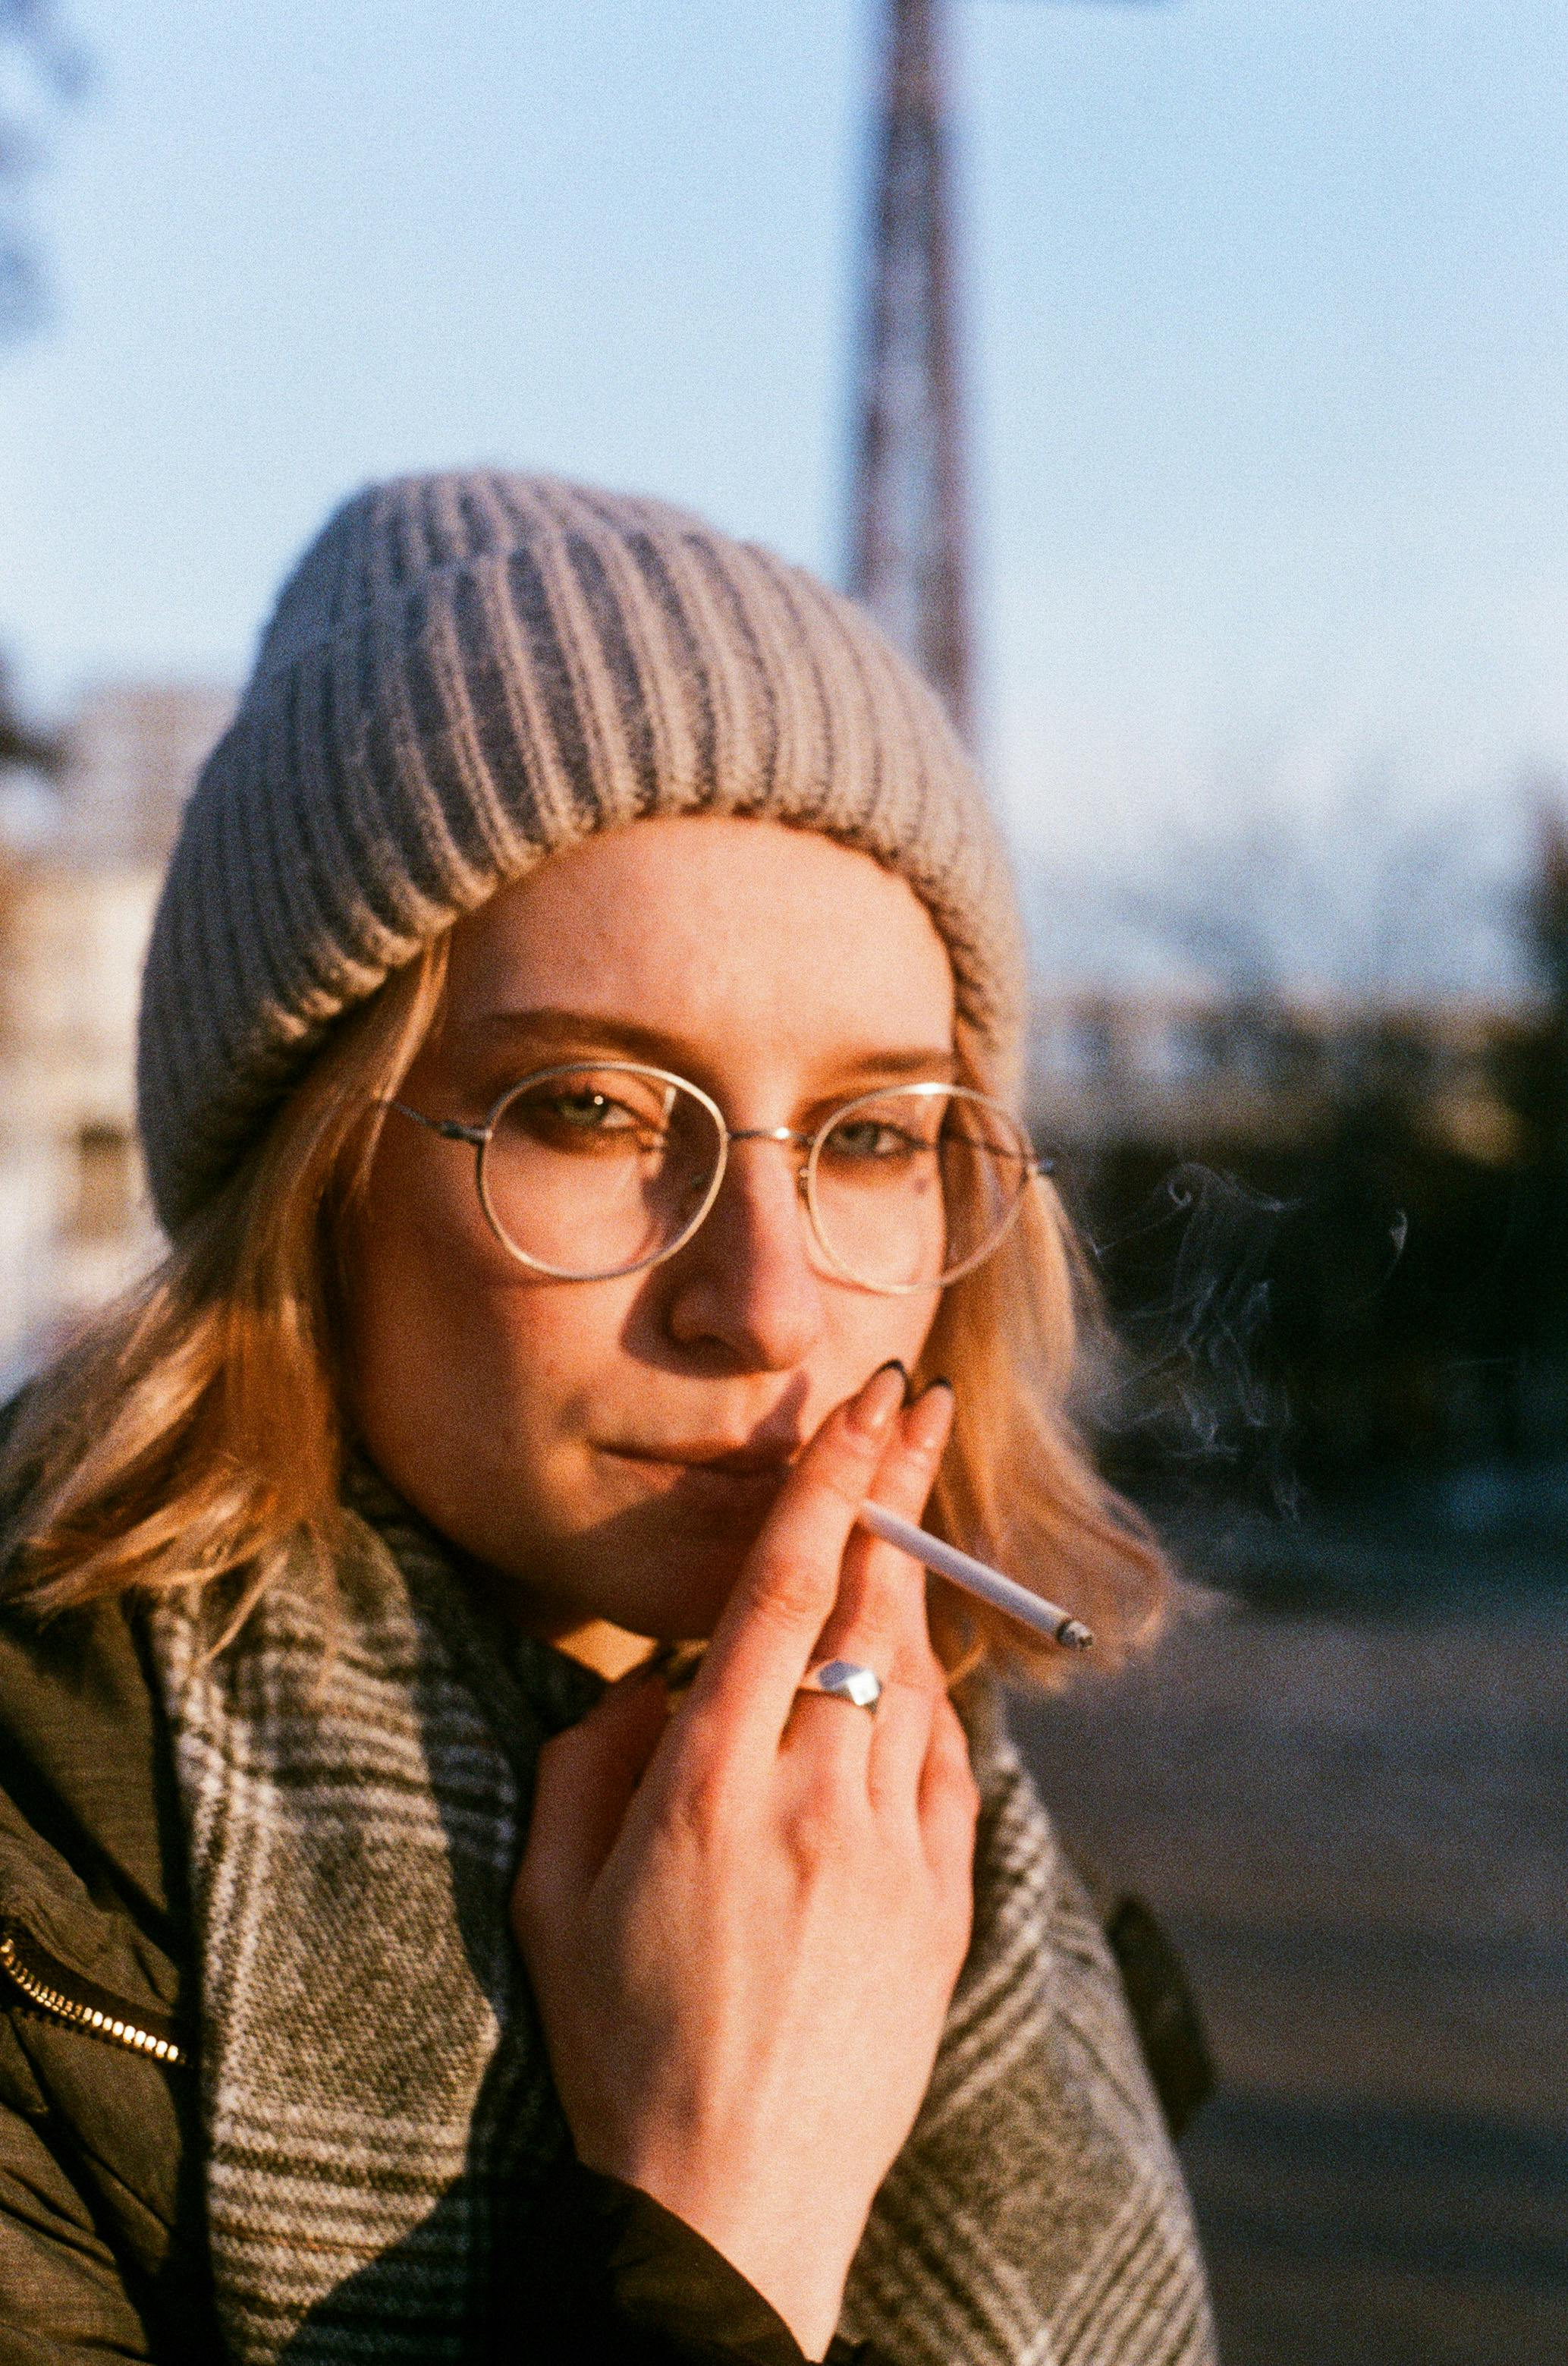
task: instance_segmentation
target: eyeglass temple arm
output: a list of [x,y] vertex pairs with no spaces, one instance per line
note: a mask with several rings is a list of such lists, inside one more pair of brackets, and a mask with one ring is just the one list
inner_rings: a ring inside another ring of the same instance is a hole
[[475,1126],[461,1121],[433,1118],[396,1098],[387,1100],[385,1106],[396,1110],[422,1125],[441,1138],[481,1148],[490,1140],[491,1129],[487,1125]]

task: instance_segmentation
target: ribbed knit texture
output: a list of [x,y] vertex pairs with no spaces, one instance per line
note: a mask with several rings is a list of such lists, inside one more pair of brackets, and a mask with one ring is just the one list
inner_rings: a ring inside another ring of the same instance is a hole
[[900,872],[927,906],[949,949],[962,1009],[1006,1076],[1015,1057],[1022,1003],[1021,931],[999,837],[971,769],[936,699],[864,613],[801,570],[666,505],[538,478],[473,471],[400,479],[357,494],[329,523],[284,590],[234,724],[207,763],[187,807],[155,921],[144,983],[139,1070],[140,1120],[154,1202],[174,1231],[228,1177],[340,1015],[364,999],[433,936],[554,851],[645,815],[755,815],[823,832]]

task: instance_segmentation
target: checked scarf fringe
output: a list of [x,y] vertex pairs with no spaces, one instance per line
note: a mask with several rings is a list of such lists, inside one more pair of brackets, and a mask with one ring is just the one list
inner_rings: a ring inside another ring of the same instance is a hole
[[[235,1640],[216,1655],[196,1601],[160,1606],[153,1627],[187,1829],[203,1979],[201,2063],[210,2239],[220,2319],[233,2366],[440,2366],[478,2355],[500,2207],[560,2158],[569,2141],[507,1912],[540,1747],[594,1698],[598,1682],[554,1651],[491,1625],[442,1541],[364,1476],[335,1592],[279,1572]],[[920,2117],[877,2201],[848,2284],[843,2329],[900,2366],[1214,2366],[1213,2331],[1186,2198],[1100,1927],[1010,1746],[998,1731],[976,1740],[982,1804],[975,1935]]]

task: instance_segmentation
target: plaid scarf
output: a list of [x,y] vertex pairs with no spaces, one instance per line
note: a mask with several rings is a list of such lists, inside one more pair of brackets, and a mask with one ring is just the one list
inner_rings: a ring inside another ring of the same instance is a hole
[[[445,1545],[374,1481],[362,1479],[335,1592],[278,1575],[233,1643],[214,1656],[196,1601],[162,1606],[153,1625],[188,1834],[202,1978],[201,2067],[210,2245],[222,2327],[234,2366],[319,2366],[372,2356],[383,2366],[432,2366],[477,2355],[498,2220],[570,2144],[507,1911],[540,1747],[595,1698],[599,1682],[559,1653],[492,1623]],[[1213,2332],[1185,2196],[1101,1931],[1011,1748],[998,1731],[975,1744],[982,1801],[974,1938],[919,2120],[879,2196],[852,2271],[842,2329],[901,2366],[1213,2366]]]

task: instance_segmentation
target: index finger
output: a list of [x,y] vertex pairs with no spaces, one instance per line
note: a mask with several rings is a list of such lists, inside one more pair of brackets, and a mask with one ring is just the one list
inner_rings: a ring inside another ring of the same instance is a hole
[[743,1718],[767,1750],[776,1749],[800,1684],[837,1595],[846,1549],[906,1391],[907,1378],[901,1364],[881,1367],[858,1392],[827,1417],[790,1473],[716,1627],[684,1714],[688,1726],[720,1709]]
[[[942,1680],[928,1632],[925,1576],[907,1553],[857,1527],[846,1547],[839,1592],[819,1639],[820,1657],[842,1657],[872,1664],[883,1678],[928,1686]],[[878,1502],[919,1522],[950,1432],[955,1399],[949,1383],[935,1382],[905,1414],[885,1453],[871,1491]]]

